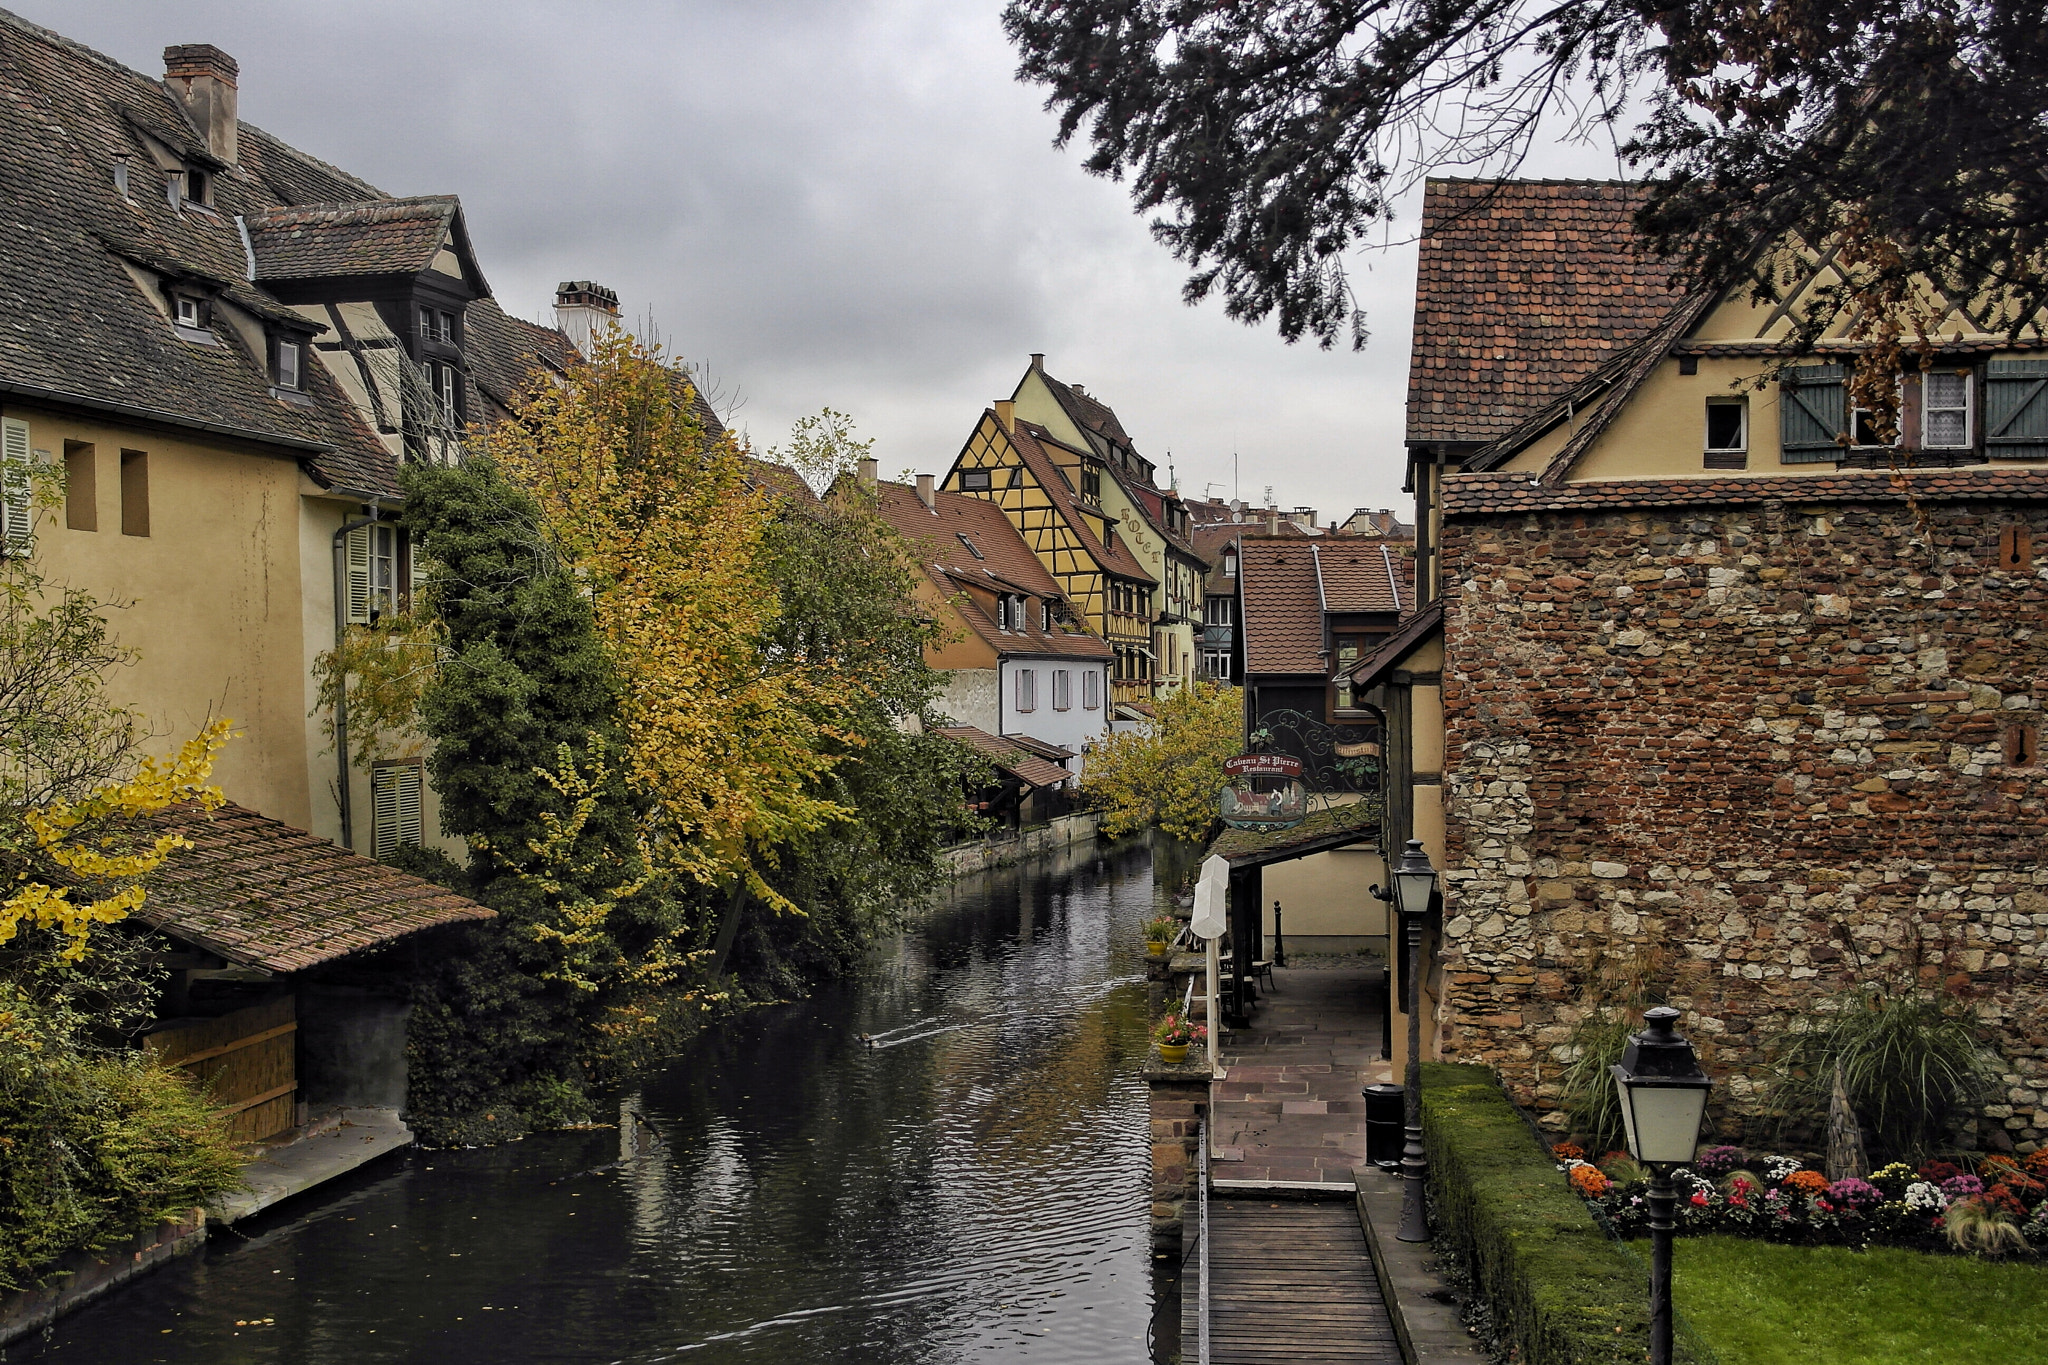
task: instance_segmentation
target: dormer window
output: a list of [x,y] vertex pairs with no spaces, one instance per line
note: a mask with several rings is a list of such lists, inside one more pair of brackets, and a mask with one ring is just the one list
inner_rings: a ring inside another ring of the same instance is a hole
[[174,295],[173,300],[174,319],[177,325],[196,329],[203,326],[201,305],[198,299],[185,295]]
[[210,202],[210,178],[205,170],[190,167],[185,174],[185,196],[192,204],[204,206]]
[[453,344],[455,339],[454,330],[454,318],[452,314],[446,311],[439,311],[436,320],[438,339],[443,342]]

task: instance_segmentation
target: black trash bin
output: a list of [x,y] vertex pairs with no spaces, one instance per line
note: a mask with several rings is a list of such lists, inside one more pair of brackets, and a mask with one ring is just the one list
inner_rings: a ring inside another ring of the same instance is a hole
[[1366,1156],[1368,1161],[1382,1169],[1391,1170],[1400,1166],[1404,1144],[1405,1090],[1401,1084],[1383,1083],[1365,1087],[1362,1092],[1365,1104]]

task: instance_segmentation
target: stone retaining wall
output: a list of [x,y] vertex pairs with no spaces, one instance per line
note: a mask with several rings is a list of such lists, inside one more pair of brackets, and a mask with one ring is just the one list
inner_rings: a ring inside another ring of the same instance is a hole
[[2048,787],[2038,724],[2048,673],[2048,567],[2001,564],[2001,532],[2020,524],[2048,557],[2048,508],[1873,502],[1518,515],[1454,520],[1445,527],[1447,797],[1444,1059],[1494,1064],[1520,1103],[1554,1107],[1568,1038],[1600,963],[1634,962],[1669,987],[1720,1086],[1730,1130],[1758,1112],[1766,1051],[1797,1015],[1828,1007],[1861,982],[1939,988],[1970,1000],[1997,1030],[2007,1071],[1981,1140],[2028,1149],[2048,1138],[2048,866],[2043,866]]
[[1054,819],[1046,824],[1025,830],[1016,838],[983,840],[945,850],[940,854],[941,860],[955,876],[1008,865],[1043,853],[1093,841],[1096,837],[1102,820],[1102,813],[1090,811],[1072,814]]

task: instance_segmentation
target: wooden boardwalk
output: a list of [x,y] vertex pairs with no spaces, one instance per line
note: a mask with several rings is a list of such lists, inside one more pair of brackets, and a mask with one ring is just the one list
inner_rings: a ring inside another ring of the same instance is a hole
[[[1402,1355],[1369,1259],[1355,1204],[1351,1200],[1285,1201],[1210,1198],[1210,1365],[1319,1365],[1324,1362],[1400,1365]],[[1196,1262],[1191,1255],[1184,1278],[1181,1360],[1188,1365],[1198,1360],[1195,1304],[1198,1297]]]

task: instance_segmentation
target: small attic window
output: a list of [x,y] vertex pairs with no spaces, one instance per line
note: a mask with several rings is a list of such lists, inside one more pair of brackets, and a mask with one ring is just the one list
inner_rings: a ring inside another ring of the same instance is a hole
[[302,350],[300,342],[294,337],[279,336],[274,343],[274,371],[276,385],[281,388],[296,391],[303,387],[301,369]]
[[173,295],[174,319],[177,325],[196,329],[203,326],[200,300],[187,295]]
[[956,533],[957,537],[975,559],[980,560],[985,559],[985,555],[978,548],[970,537],[964,533]]
[[187,168],[186,175],[185,198],[192,203],[204,206],[210,203],[211,180],[207,172],[197,168]]

